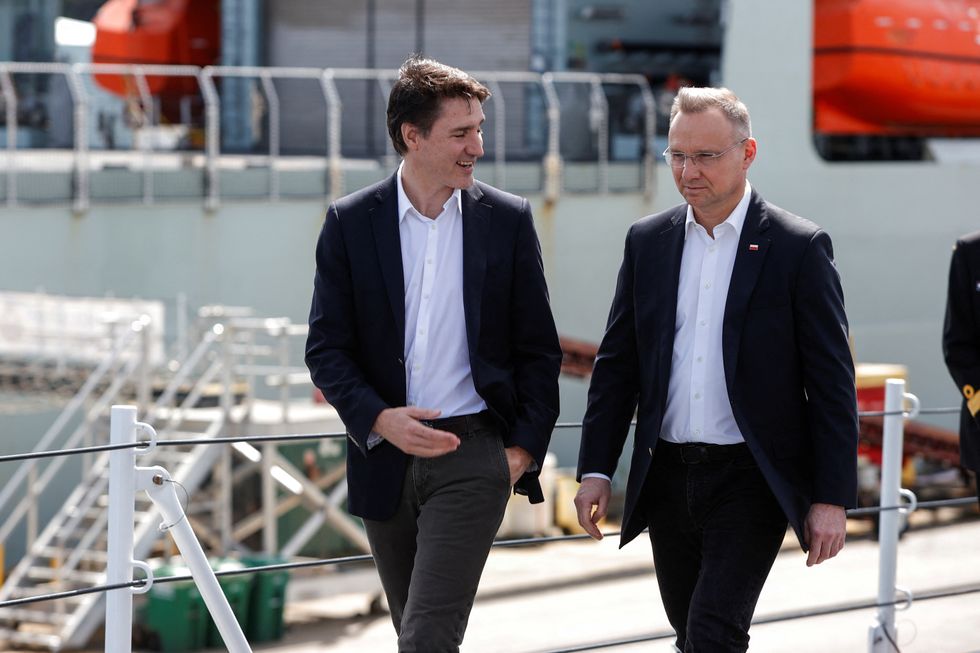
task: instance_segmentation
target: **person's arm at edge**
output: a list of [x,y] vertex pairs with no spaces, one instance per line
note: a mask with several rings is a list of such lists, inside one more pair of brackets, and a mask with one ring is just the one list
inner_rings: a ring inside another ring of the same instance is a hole
[[825,232],[818,230],[811,238],[802,260],[794,299],[794,320],[798,333],[803,372],[813,450],[814,472],[811,507],[804,521],[804,538],[808,551],[807,566],[818,564],[834,556],[843,548],[846,535],[845,509],[856,505],[857,487],[856,475],[858,427],[854,367],[848,343],[848,328],[840,277],[833,259],[832,241]]
[[[970,299],[976,292],[965,255],[965,247],[963,241],[957,241],[951,258],[947,299],[942,341],[945,364],[962,398],[965,386],[970,385],[976,393],[980,393],[980,329],[975,320]],[[980,421],[980,412],[971,411],[974,419]]]
[[[543,266],[540,244],[535,231],[529,203],[522,198],[517,234],[512,292],[514,309],[510,317],[517,418],[513,428],[505,440],[509,459],[520,455],[528,474],[537,475],[542,467],[554,427],[559,414],[559,395],[558,384],[562,355],[549,297]],[[526,459],[520,450],[527,453]]]
[[358,337],[353,322],[354,308],[352,282],[350,276],[350,263],[337,206],[335,202],[329,206],[316,246],[316,267],[305,359],[314,384],[337,410],[348,429],[350,438],[364,454],[368,454],[368,441],[374,425],[381,412],[389,407],[366,380],[354,358],[358,345]]
[[605,333],[597,354],[589,390],[588,407],[584,420],[577,475],[581,484],[574,500],[579,523],[593,539],[601,540],[602,536],[597,523],[606,516],[611,495],[611,481],[626,441],[630,422],[636,410],[639,372],[633,299],[633,266],[631,244],[635,226],[631,228],[626,240],[623,259],[610,309]]

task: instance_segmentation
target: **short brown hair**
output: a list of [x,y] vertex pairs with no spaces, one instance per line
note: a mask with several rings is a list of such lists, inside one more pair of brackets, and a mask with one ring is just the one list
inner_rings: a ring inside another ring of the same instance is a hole
[[440,115],[442,99],[450,98],[477,99],[481,104],[491,95],[489,90],[464,71],[415,54],[402,64],[399,75],[390,93],[387,109],[387,124],[390,137],[397,152],[403,156],[408,150],[401,133],[401,124],[408,123],[416,126],[424,136],[428,135],[434,123]]
[[700,113],[716,107],[721,110],[733,125],[740,136],[751,137],[751,121],[747,107],[732,91],[726,88],[698,87],[682,87],[675,98],[671,108],[670,117],[671,125],[678,113]]

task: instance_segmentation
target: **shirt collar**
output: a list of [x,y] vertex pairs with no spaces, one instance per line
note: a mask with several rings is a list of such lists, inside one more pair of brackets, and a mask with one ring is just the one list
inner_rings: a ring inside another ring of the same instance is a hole
[[[397,171],[396,180],[398,199],[398,220],[400,225],[409,210],[414,209],[417,215],[421,216],[421,214],[413,205],[405,192],[402,179],[402,174],[404,163],[403,161],[399,166]],[[449,209],[454,201],[461,212],[461,189],[454,189],[452,194],[443,206],[444,209]]]
[[[718,225],[719,227],[726,224],[730,225],[735,231],[736,237],[740,237],[742,228],[745,221],[751,197],[751,184],[746,179],[743,195],[740,201],[726,219]],[[691,228],[696,222],[694,216],[692,207],[688,204],[687,208],[685,224],[685,240]]]

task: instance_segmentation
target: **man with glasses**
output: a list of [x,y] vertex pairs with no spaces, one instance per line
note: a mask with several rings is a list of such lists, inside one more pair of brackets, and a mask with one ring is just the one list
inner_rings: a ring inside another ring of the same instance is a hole
[[838,554],[845,542],[845,509],[856,504],[857,415],[853,365],[849,350],[842,290],[829,236],[816,225],[766,202],[746,179],[758,151],[746,106],[728,89],[683,88],[672,106],[666,158],[685,204],[642,219],[631,227],[606,329],[594,367],[583,431],[578,470],[581,486],[575,501],[580,524],[596,539],[603,537],[595,524],[607,513],[611,482],[635,412],[637,420],[623,515],[621,545],[649,528],[660,592],[680,651],[746,651],[755,604],[790,523],[812,567]]

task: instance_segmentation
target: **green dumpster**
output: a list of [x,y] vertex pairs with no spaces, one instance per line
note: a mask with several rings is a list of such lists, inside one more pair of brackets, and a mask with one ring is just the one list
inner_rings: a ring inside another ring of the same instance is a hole
[[[253,581],[252,576],[247,574],[240,575],[218,576],[218,582],[235,616],[243,631],[247,633],[248,617]],[[206,621],[206,641],[209,647],[216,648],[224,647],[224,643],[216,624],[208,613]],[[210,561],[212,569],[217,572],[229,570],[244,569],[245,565],[236,560],[228,559],[216,559]]]
[[[198,650],[204,647],[206,640],[206,623],[207,611],[202,598],[193,580],[167,583],[154,584],[147,595],[147,601],[139,616],[140,625],[147,633],[147,645],[154,649],[166,652],[181,652]],[[186,567],[163,565],[154,570],[154,577],[188,575],[189,571]]]
[[[246,636],[250,643],[264,642],[281,639],[284,633],[284,614],[285,596],[289,575],[286,570],[261,572],[251,575],[254,580],[248,614]],[[285,560],[269,556],[243,557],[241,561],[246,567],[256,567],[281,563]]]

